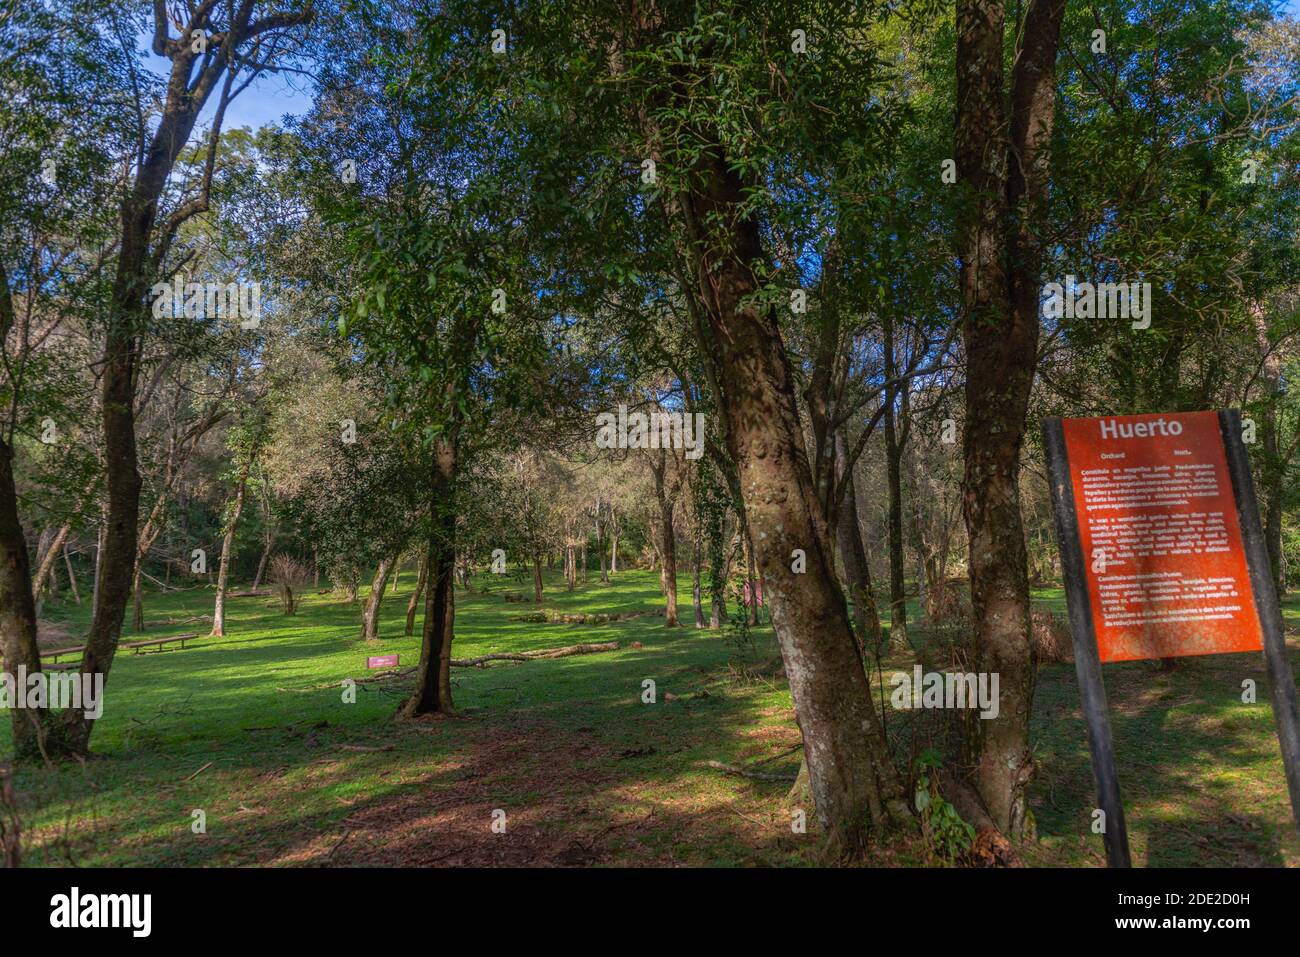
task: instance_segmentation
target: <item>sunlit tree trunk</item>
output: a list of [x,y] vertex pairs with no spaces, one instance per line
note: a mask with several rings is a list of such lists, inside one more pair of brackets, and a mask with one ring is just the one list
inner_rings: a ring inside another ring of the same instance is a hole
[[227,594],[230,564],[232,559],[234,537],[243,508],[247,484],[251,463],[247,462],[241,467],[238,477],[235,496],[223,537],[213,616],[211,636],[224,636],[225,602]]

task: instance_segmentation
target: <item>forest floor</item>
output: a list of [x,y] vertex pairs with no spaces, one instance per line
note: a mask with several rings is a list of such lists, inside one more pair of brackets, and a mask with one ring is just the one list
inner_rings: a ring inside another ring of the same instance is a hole
[[[402,637],[412,572],[384,602],[381,641],[359,641],[359,609],[334,594],[310,594],[293,617],[266,596],[230,599],[226,638],[204,639],[185,650],[118,656],[93,741],[96,756],[83,764],[24,769],[16,777],[27,865],[135,866],[578,865],[806,865],[816,863],[816,824],[810,807],[807,835],[792,832],[787,782],[729,776],[707,765],[714,760],[792,779],[799,765],[798,730],[770,627],[748,633],[669,629],[655,616],[591,625],[520,621],[534,606],[504,601],[504,591],[528,592],[528,582],[494,579],[491,594],[458,592],[454,657],[618,640],[618,651],[453,670],[456,716],[397,723],[391,718],[409,678],[358,683],[355,703],[344,703],[343,679],[369,679],[366,656],[398,653],[403,667],[418,662],[419,637]],[[1106,681],[1135,865],[1300,865],[1260,654],[1185,659],[1171,672],[1147,662],[1107,666]],[[1030,795],[1038,837],[1021,850],[1029,864],[1048,866],[1103,866],[1102,840],[1090,830],[1093,787],[1072,665],[1044,666],[1035,703],[1034,736],[1039,771]],[[563,613],[656,611],[662,604],[654,573],[631,571],[566,592],[558,575],[548,578],[545,607]],[[888,710],[889,733],[901,756],[940,746],[947,717]],[[181,619],[212,612],[209,587],[147,595],[148,619]],[[944,863],[919,838],[876,843],[870,864],[912,866]],[[46,615],[68,634],[83,634],[88,607],[52,605]],[[1293,660],[1300,661],[1300,605],[1293,595],[1286,608]],[[913,666],[911,650],[896,647],[882,665],[883,676]],[[138,639],[208,629],[201,623],[153,627]],[[1257,682],[1259,703],[1242,704],[1240,687],[1247,677]],[[1062,613],[1060,590],[1043,589],[1035,598]],[[641,701],[645,678],[656,683],[656,703]],[[9,751],[9,722],[0,723],[0,755]],[[690,620],[689,581],[682,579],[683,615]]]

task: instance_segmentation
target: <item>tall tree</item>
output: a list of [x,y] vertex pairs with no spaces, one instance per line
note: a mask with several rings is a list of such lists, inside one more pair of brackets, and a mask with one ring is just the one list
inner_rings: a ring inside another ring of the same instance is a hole
[[[81,673],[108,676],[120,637],[138,547],[137,526],[141,485],[135,428],[136,396],[142,340],[149,328],[150,306],[146,295],[164,267],[177,233],[186,222],[208,210],[212,178],[226,106],[259,74],[284,60],[298,28],[313,18],[310,3],[296,11],[266,9],[270,4],[244,0],[222,6],[211,0],[185,0],[169,10],[165,0],[153,0],[152,52],[172,62],[159,117],[152,129],[145,123],[146,103],[138,103],[140,122],[133,174],[121,204],[116,267],[108,299],[101,395],[103,450],[107,487],[106,530],[92,620],[81,665]],[[212,94],[218,93],[205,168],[196,191],[165,211],[161,206],[170,176]],[[65,712],[66,736],[74,750],[87,751],[94,722],[84,709]],[[181,26],[178,37],[171,35],[173,21]]]
[[1009,104],[1004,93],[1006,16],[1004,0],[957,0],[955,159],[965,202],[957,236],[966,359],[964,513],[969,539],[969,570],[974,617],[973,650],[979,671],[1000,674],[999,716],[979,723],[974,780],[994,823],[1008,835],[1020,836],[1027,811],[1025,789],[1034,768],[1028,732],[1035,672],[1030,639],[1027,568],[1019,492],[1020,459],[1029,398],[1035,374],[1039,328],[1042,249],[1038,229],[1048,199],[1050,147],[1056,103],[1056,61],[1066,0],[1029,0],[1021,23],[1010,24],[1015,43]]

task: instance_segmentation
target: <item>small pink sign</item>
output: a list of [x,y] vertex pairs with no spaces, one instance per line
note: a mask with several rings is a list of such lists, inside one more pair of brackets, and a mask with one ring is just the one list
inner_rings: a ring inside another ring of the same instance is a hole
[[391,655],[375,656],[368,657],[368,669],[374,669],[392,667],[398,667],[400,655],[396,654]]

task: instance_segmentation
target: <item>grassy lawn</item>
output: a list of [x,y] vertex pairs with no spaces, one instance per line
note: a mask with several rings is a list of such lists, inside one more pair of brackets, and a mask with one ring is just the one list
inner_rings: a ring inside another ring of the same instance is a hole
[[[82,765],[24,769],[17,778],[31,865],[482,865],[501,864],[798,865],[815,863],[815,823],[806,835],[792,833],[787,783],[726,776],[704,762],[763,763],[762,772],[793,777],[799,761],[797,728],[770,627],[759,627],[746,642],[733,633],[666,628],[657,616],[593,625],[520,622],[532,605],[504,602],[503,591],[529,592],[528,582],[494,581],[491,595],[458,593],[455,657],[617,639],[616,652],[453,671],[458,716],[400,723],[390,720],[407,678],[358,684],[356,704],[343,703],[343,680],[367,678],[366,656],[399,652],[404,667],[418,661],[418,638],[401,636],[413,573],[406,571],[397,594],[385,600],[381,642],[359,642],[359,609],[333,594],[308,596],[294,617],[264,597],[229,601],[227,635],[180,651],[118,656],[93,742],[96,757]],[[1294,865],[1300,852],[1289,814],[1260,655],[1190,659],[1170,673],[1149,662],[1107,667],[1106,675],[1135,864]],[[1033,720],[1040,771],[1031,794],[1039,839],[1024,852],[1035,865],[1102,865],[1102,839],[1089,830],[1092,784],[1072,665],[1044,667]],[[566,594],[558,575],[548,581],[546,607],[566,612],[649,612],[661,607],[656,574],[634,570]],[[212,591],[198,587],[147,597],[148,619],[182,618],[211,612]],[[878,846],[873,864],[938,864],[918,839]],[[920,713],[889,712],[889,729],[903,755],[916,749]],[[54,608],[74,636],[84,629],[89,608]],[[199,624],[151,627],[145,638],[205,629]],[[1256,679],[1260,703],[1241,704],[1241,681]],[[910,669],[911,654],[896,649],[882,670]],[[656,682],[657,703],[642,703],[642,681]],[[1040,591],[1038,599],[1061,610],[1060,592]],[[192,831],[195,810],[206,816],[206,834]],[[491,830],[497,810],[505,811],[506,833]],[[8,720],[0,726],[0,754],[9,749]]]

